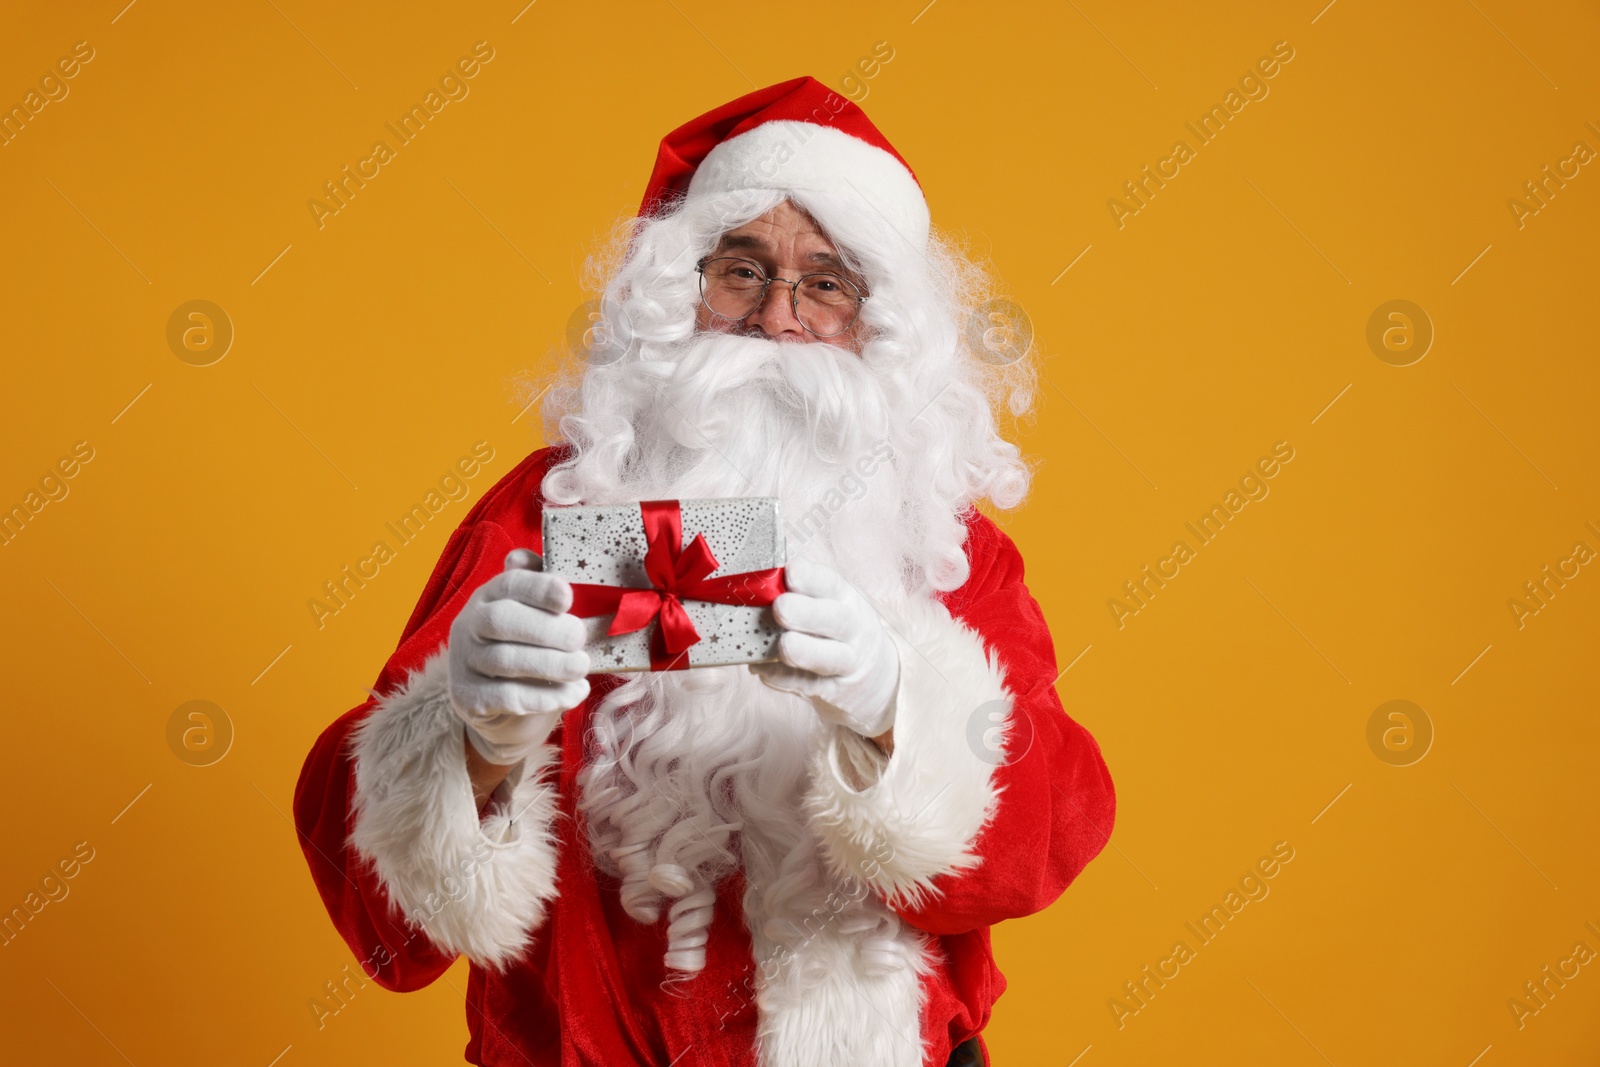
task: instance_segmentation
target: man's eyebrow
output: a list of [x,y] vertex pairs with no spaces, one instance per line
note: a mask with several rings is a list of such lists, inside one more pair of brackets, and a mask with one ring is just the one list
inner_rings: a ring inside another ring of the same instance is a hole
[[751,234],[724,234],[719,241],[719,249],[749,249],[761,251],[768,251],[771,246],[767,240],[757,235]]
[[[770,254],[771,244],[763,237],[753,234],[726,234],[721,237],[718,250],[752,250]],[[832,266],[842,271],[846,268],[841,258],[833,252],[818,249],[805,257],[808,262]]]

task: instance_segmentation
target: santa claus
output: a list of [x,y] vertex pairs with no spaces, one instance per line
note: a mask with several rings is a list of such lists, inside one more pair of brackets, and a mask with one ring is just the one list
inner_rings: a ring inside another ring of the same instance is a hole
[[[461,954],[470,958],[467,1060],[496,1065],[883,1067],[987,1063],[980,1033],[1006,983],[990,951],[990,926],[1049,906],[1106,843],[1114,817],[1113,787],[1095,740],[1061,709],[1054,646],[1013,542],[973,504],[1015,508],[1026,496],[1030,471],[998,429],[995,411],[1026,412],[1032,393],[1027,361],[986,349],[971,317],[990,295],[985,272],[934,231],[915,175],[857,107],[805,77],[757,91],[683,126],[664,139],[639,217],[625,228],[603,284],[602,325],[585,360],[545,403],[555,445],[533,453],[483,497],[454,533],[369,700],[329,726],[308,756],[295,794],[295,815],[312,875],[336,926],[375,982],[401,992],[430,984]],[[782,633],[775,662],[618,675],[592,673],[569,581],[542,570],[541,511],[555,506],[743,496],[777,496],[791,533],[784,591],[769,608]]]

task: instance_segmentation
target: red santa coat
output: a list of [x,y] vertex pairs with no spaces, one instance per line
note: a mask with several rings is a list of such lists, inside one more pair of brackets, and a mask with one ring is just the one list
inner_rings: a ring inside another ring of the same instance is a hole
[[[541,546],[542,477],[560,453],[547,447],[529,456],[481,499],[453,534],[369,699],[322,732],[304,764],[294,798],[295,819],[312,876],[334,923],[373,981],[396,992],[426,987],[464,953],[472,963],[467,996],[468,1062],[485,1065],[754,1067],[756,966],[741,906],[746,881],[738,871],[719,882],[703,972],[664,992],[667,919],[645,926],[622,911],[616,879],[596,870],[575,805],[587,716],[617,678],[597,675],[590,699],[567,713],[543,752],[501,789],[480,823],[447,693],[443,649],[452,621],[477,587],[501,571],[511,548]],[[857,791],[840,771],[840,753],[863,741],[844,731],[818,755],[804,810],[830,864],[855,874],[911,927],[926,933],[929,965],[920,976],[922,1063],[939,1067],[955,1046],[982,1031],[1006,983],[990,949],[990,925],[1037,912],[1054,902],[1109,838],[1115,805],[1112,783],[1094,738],[1065,714],[1053,685],[1059,671],[1046,622],[1023,580],[1023,560],[1008,535],[976,511],[968,521],[969,580],[893,626],[902,650],[894,751],[872,786]],[[982,740],[1006,708],[1004,759]]]

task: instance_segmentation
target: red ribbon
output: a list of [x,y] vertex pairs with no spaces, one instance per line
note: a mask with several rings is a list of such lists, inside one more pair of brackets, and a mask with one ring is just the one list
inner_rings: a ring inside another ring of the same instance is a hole
[[638,631],[658,617],[660,623],[650,645],[652,670],[686,669],[689,665],[687,650],[702,639],[681,602],[685,599],[740,606],[767,606],[786,590],[781,567],[709,578],[719,564],[702,534],[698,533],[686,549],[681,547],[682,533],[681,511],[677,500],[641,501],[640,508],[647,544],[644,566],[650,587],[637,588],[570,582],[575,599],[569,613],[586,618],[615,613],[607,634],[613,636]]

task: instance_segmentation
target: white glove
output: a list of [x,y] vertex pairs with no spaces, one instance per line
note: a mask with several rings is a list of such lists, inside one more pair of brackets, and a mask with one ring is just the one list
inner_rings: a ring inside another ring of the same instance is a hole
[[778,643],[779,662],[749,665],[770,687],[808,697],[823,719],[867,737],[877,737],[887,732],[893,723],[900,668],[898,650],[872,606],[860,592],[832,568],[817,562],[797,561],[785,566],[786,591],[773,602],[774,617],[785,630]]
[[567,612],[572,602],[572,590],[566,579],[542,572],[542,558],[526,548],[508,553],[504,571],[478,587],[452,624],[448,645],[449,696],[453,709],[465,726],[468,739],[483,758],[497,765],[515,765],[543,744],[565,711],[580,704],[589,694],[589,657],[583,650],[586,635],[581,620]]

